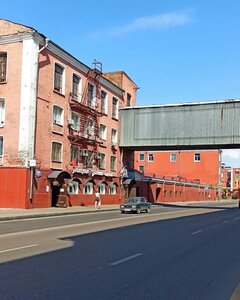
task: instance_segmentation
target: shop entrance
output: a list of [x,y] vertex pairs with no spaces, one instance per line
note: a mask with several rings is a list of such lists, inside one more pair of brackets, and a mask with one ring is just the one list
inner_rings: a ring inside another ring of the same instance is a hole
[[54,207],[66,207],[67,205],[68,183],[67,185],[67,181],[72,178],[71,177],[71,176],[68,172],[64,171],[53,171],[49,174],[48,178],[50,181],[51,185],[51,206]]

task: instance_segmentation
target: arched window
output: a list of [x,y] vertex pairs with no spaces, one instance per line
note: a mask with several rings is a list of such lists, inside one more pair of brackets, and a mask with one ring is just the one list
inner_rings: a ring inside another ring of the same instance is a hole
[[70,183],[69,181],[68,188],[68,193],[71,194],[78,194],[79,192],[79,187],[80,181],[77,179],[73,179]]
[[110,185],[109,188],[109,194],[113,195],[116,194],[117,189],[117,185],[114,183]]
[[98,186],[98,190],[100,194],[105,194],[106,190],[106,184],[103,182],[101,182]]
[[93,194],[93,182],[88,181],[85,185],[84,188],[84,192],[83,190],[84,194]]

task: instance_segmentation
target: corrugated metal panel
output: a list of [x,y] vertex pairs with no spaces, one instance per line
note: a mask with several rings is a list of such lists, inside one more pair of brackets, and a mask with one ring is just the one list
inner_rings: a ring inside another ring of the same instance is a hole
[[189,148],[199,146],[214,148],[234,147],[240,145],[240,124],[239,120],[240,112],[240,100],[234,100],[232,101],[223,101],[217,102],[199,103],[179,105],[141,107],[137,107],[130,109],[122,109],[120,112],[121,131],[120,138],[120,146],[130,148],[148,146],[146,147],[166,148],[170,146],[178,148],[183,147]]

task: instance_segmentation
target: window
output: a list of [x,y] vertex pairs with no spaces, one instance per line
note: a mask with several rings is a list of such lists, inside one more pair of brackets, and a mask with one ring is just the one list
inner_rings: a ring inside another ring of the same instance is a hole
[[52,161],[55,162],[61,162],[62,160],[62,144],[61,144],[57,142],[52,142]]
[[101,91],[101,113],[106,114],[107,114],[107,93],[105,91]]
[[72,124],[71,128],[77,131],[80,131],[80,118],[79,114],[77,114],[73,112],[71,114],[71,118],[73,121],[73,126]]
[[59,125],[63,125],[63,109],[61,107],[54,105],[53,108],[53,123]]
[[93,108],[91,107],[95,107],[95,88],[92,84],[88,83],[87,99],[87,106]]
[[139,166],[139,170],[140,172],[144,172],[144,166]]
[[99,130],[99,138],[103,140],[106,140],[107,134],[107,129],[105,125],[101,124],[100,123]]
[[78,194],[79,188],[79,184],[78,180],[74,180],[74,178],[70,183],[69,181],[68,188],[68,193],[71,194]]
[[4,155],[3,154],[3,136],[0,136],[0,156]]
[[73,97],[74,95],[77,99],[79,97],[80,93],[80,82],[81,78],[75,74],[73,74],[72,81],[72,91]]
[[106,187],[105,183],[100,183],[98,187],[98,190],[100,194],[105,194],[106,188]]
[[140,161],[144,161],[144,154],[140,153],[139,155],[139,159]]
[[5,123],[5,100],[0,98],[0,127],[4,125]]
[[2,82],[6,82],[7,68],[7,53],[5,52],[0,52],[0,83]]
[[112,118],[117,119],[118,117],[118,100],[114,97],[113,96],[112,103]]
[[70,160],[72,163],[75,159],[76,160],[76,164],[77,166],[80,162],[81,157],[81,153],[80,151],[81,151],[79,147],[72,145],[71,144],[70,152],[71,158],[70,156]]
[[83,190],[84,194],[92,194],[93,192],[93,183],[91,182],[87,182],[84,187],[84,192]]
[[109,194],[114,195],[112,194],[116,194],[116,183],[115,185],[114,183],[110,185],[109,190]]
[[55,64],[54,81],[54,90],[60,92],[60,93],[64,93],[64,68],[58,64]]
[[86,157],[86,167],[90,167],[90,169],[93,165],[93,157],[94,159],[93,152],[89,150],[88,151],[88,155]]
[[164,198],[168,197],[167,196],[167,192],[168,191],[164,190]]
[[200,153],[195,153],[194,156],[194,162],[200,162]]
[[127,95],[127,106],[131,106],[131,98],[132,98],[130,94],[128,92]]
[[94,121],[92,120],[88,120],[87,124],[86,133],[90,135],[94,135]]
[[170,162],[176,162],[176,153],[171,153],[170,156]]
[[116,171],[116,157],[115,156],[111,156],[110,161],[110,167],[111,171]]
[[112,145],[116,145],[117,143],[117,130],[113,129],[111,131],[111,143]]
[[148,154],[148,160],[149,162],[153,162],[154,160],[154,155],[152,154]]
[[98,161],[98,168],[101,169],[105,169],[106,167],[106,157],[104,153],[99,153],[100,155],[100,159]]

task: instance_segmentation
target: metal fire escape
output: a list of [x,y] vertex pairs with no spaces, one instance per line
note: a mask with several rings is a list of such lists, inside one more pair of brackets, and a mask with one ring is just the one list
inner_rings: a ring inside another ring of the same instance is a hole
[[78,125],[79,130],[77,131],[72,128],[70,123],[69,130],[69,138],[72,144],[76,145],[85,144],[92,145],[96,149],[98,144],[102,143],[99,137],[99,117],[102,115],[100,102],[101,100],[101,92],[100,79],[102,75],[102,64],[95,60],[93,63],[93,68],[88,71],[87,75],[87,79],[80,99],[76,99],[75,95],[71,93],[70,94],[69,100],[71,111],[78,113],[80,117],[80,122]]

